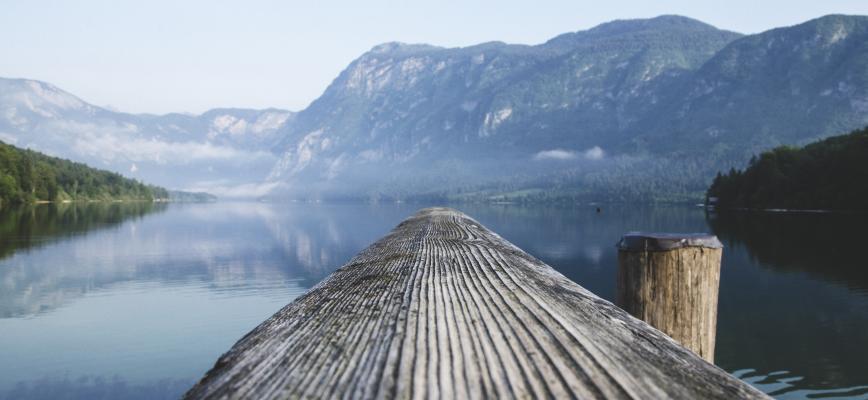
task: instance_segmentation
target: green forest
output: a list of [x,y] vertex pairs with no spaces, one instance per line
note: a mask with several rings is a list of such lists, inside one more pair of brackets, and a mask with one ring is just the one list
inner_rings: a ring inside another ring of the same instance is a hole
[[84,164],[48,156],[38,152],[19,148],[0,142],[0,206],[45,201],[91,201],[114,200],[143,200],[168,199],[168,191],[162,188],[144,184],[135,180],[126,178],[119,174],[89,167]]
[[813,143],[801,148],[785,146],[776,148],[753,158],[745,170],[731,170],[726,174],[718,174],[707,192],[707,201],[721,208],[824,210],[868,210],[868,127],[845,135],[837,136]]

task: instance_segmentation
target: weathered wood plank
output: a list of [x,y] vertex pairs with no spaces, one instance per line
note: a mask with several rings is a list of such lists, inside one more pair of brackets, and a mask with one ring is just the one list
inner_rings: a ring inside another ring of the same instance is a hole
[[767,398],[763,394],[708,363],[657,330],[584,289],[458,211],[434,207],[419,212],[359,254],[339,270],[246,335],[186,394],[186,398],[295,398],[300,397],[421,398],[425,397],[480,398],[556,397],[561,398],[668,398],[701,399]]

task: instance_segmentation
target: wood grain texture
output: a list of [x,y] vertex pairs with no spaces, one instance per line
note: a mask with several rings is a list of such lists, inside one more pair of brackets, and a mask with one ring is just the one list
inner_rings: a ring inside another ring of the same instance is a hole
[[275,314],[236,343],[185,397],[190,399],[209,398],[567,398],[704,399],[767,398],[762,393],[708,363],[657,330],[584,289],[458,211],[430,207],[409,218],[319,284]]
[[664,251],[636,251],[621,249],[618,254],[619,264],[617,282],[617,305],[632,315],[648,323],[671,337],[709,362],[713,362],[716,337],[718,298],[722,249],[699,246],[690,246]]

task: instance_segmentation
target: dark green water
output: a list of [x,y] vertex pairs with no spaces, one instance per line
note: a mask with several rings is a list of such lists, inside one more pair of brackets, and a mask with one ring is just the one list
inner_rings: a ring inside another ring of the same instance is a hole
[[[216,203],[183,205],[118,204],[48,205],[0,211],[0,399],[177,398],[238,338],[388,231],[422,205]],[[604,206],[602,214],[589,207],[461,206],[457,207],[606,300],[614,297],[616,262],[615,242],[626,231],[715,232],[725,244],[722,273],[716,362],[723,368],[779,398],[868,398],[868,267],[863,250],[865,217],[823,214],[744,214],[707,216],[702,209],[687,207]]]

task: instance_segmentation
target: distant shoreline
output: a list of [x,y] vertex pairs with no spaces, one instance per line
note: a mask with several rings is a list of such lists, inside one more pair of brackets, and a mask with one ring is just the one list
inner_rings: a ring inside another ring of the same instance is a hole
[[33,205],[64,204],[98,203],[210,203],[218,201],[216,200],[204,200],[200,201],[186,200],[175,200],[164,198],[159,198],[157,199],[89,199],[71,200],[67,199],[61,200],[36,200],[29,202],[6,204],[0,202],[0,209]]
[[757,212],[766,213],[789,214],[865,214],[865,211],[857,210],[853,210],[817,209],[796,209],[774,208],[756,208],[734,207],[719,207],[710,205],[706,205],[705,208],[710,211],[718,211]]

